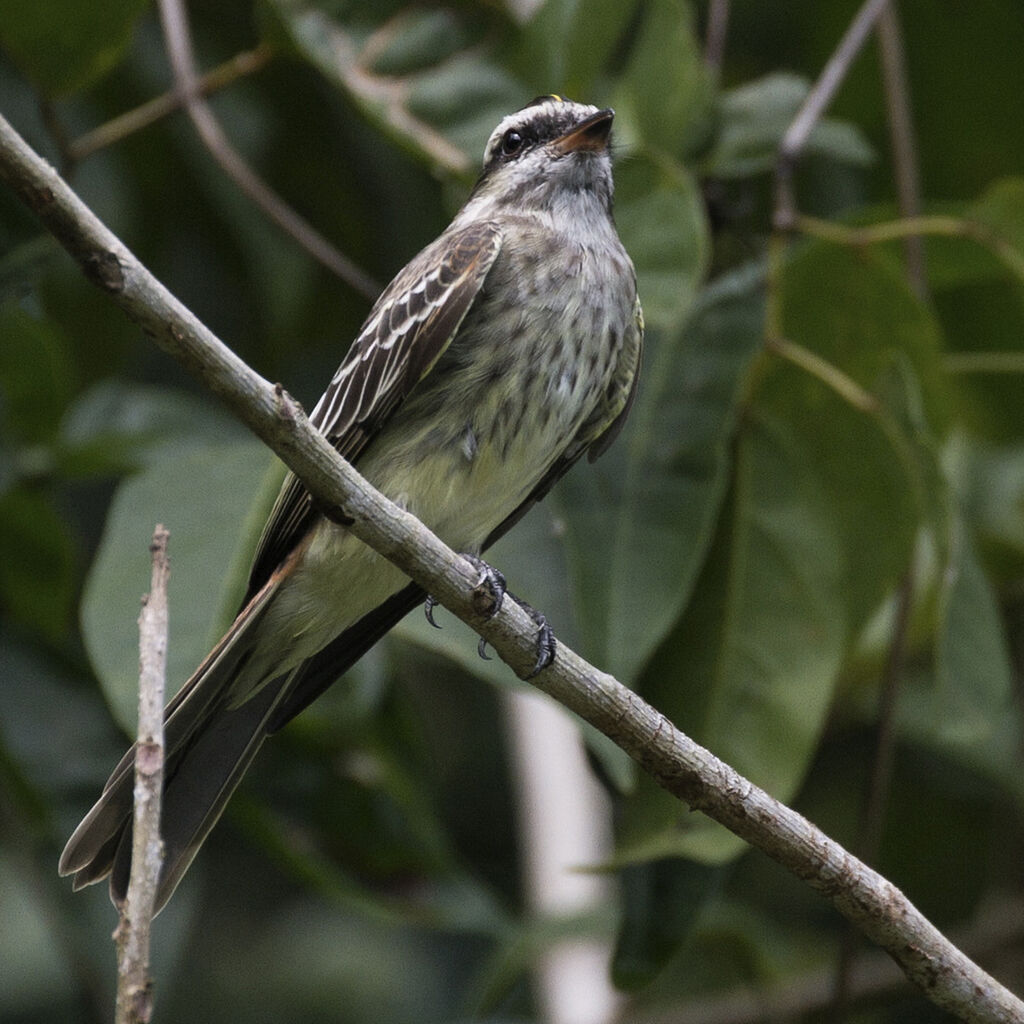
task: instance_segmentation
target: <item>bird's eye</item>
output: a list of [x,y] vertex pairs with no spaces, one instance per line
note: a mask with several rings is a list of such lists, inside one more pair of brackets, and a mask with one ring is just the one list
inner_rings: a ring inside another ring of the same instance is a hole
[[524,139],[521,133],[514,129],[509,129],[503,135],[501,141],[501,151],[503,156],[510,157],[516,154],[522,147],[524,143]]

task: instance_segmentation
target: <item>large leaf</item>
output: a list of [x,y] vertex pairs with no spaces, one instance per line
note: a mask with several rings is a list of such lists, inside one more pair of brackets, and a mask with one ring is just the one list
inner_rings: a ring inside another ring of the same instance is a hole
[[[719,129],[714,145],[703,163],[707,172],[717,178],[747,178],[774,168],[782,138],[809,92],[810,84],[804,79],[789,73],[776,73],[725,92],[721,100]],[[804,155],[822,155],[844,163],[863,166],[873,161],[873,150],[855,126],[826,118],[817,123],[807,140]]]
[[[783,801],[791,798],[817,745],[844,652],[847,630],[836,552],[840,544],[824,486],[805,439],[794,426],[775,416],[759,412],[748,417],[738,445],[734,485],[713,547],[687,611],[642,678],[644,693],[675,723],[724,760]],[[625,808],[622,859],[643,859],[675,853],[712,863],[729,858],[742,847],[738,839],[717,826],[688,815],[685,808],[644,779],[635,803]]]
[[478,163],[485,140],[502,117],[529,100],[529,90],[489,56],[481,33],[451,13],[405,14],[383,24],[343,23],[321,8],[288,0],[273,0],[271,5],[291,45],[329,81],[345,91],[369,119],[400,144],[448,172],[469,176]]
[[973,540],[961,521],[958,528],[954,557],[944,577],[935,652],[935,684],[937,691],[931,714],[918,723],[927,723],[939,742],[951,746],[980,745],[991,741],[1012,709],[1013,673],[1003,623],[995,593],[977,557]]
[[619,234],[636,267],[639,292],[647,325],[676,330],[692,305],[708,261],[708,233],[700,192],[691,175],[680,167],[655,161],[641,154],[635,154],[615,164],[615,216]]
[[524,81],[538,94],[561,93],[583,102],[597,102],[592,92],[597,77],[606,64],[633,16],[637,0],[546,0],[525,25],[512,55],[512,65]]
[[[574,612],[563,536],[566,526],[557,516],[557,505],[551,500],[534,510],[486,554],[487,560],[505,574],[509,589],[544,614],[555,632],[556,640],[578,650],[580,645],[579,628]],[[486,659],[480,657],[477,636],[470,628],[440,607],[433,612],[440,629],[431,628],[422,612],[416,610],[398,624],[393,633],[406,641],[442,654],[468,672],[497,686],[521,685],[509,668],[490,653]],[[618,747],[591,726],[579,721],[585,740],[609,779],[622,791],[630,788],[635,777],[632,762]],[[577,467],[573,474],[587,473],[587,468]]]
[[643,15],[623,73],[614,92],[614,100],[624,122],[636,136],[635,141],[652,151],[681,157],[697,148],[708,130],[713,89],[696,31],[693,5],[685,0],[652,0],[641,7]]
[[[919,514],[942,506],[944,498],[933,490],[946,486],[924,461],[930,457],[918,436],[929,424],[933,434],[940,433],[947,416],[947,396],[939,365],[940,335],[933,315],[886,260],[836,247],[813,244],[802,250],[787,267],[782,285],[783,326],[787,336],[818,355],[869,392],[881,391],[883,411],[877,418],[854,409],[818,378],[790,371],[769,377],[758,401],[800,424],[818,471],[822,473],[844,540],[835,557],[843,567],[842,589],[851,627],[857,630],[908,563]],[[912,414],[906,390],[912,377],[914,390],[920,389],[920,409]],[[894,378],[894,360],[904,364]],[[892,436],[894,425],[903,437]]]
[[279,475],[278,465],[257,441],[243,440],[236,443],[196,445],[192,450],[152,461],[143,472],[121,485],[112,503],[99,550],[87,580],[81,611],[83,636],[89,656],[117,721],[130,730],[137,716],[138,655],[137,619],[140,599],[149,586],[148,545],[157,522],[170,530],[169,548],[172,570],[169,592],[170,637],[167,667],[168,696],[172,695],[197,666],[227,624],[244,585],[249,559],[267,508],[253,502],[267,492],[267,474]]
[[47,496],[40,492],[23,487],[11,490],[0,497],[0,602],[6,616],[41,633],[52,642],[63,643],[73,614],[75,584],[74,550],[69,532]]
[[625,434],[599,462],[570,474],[557,491],[563,515],[578,618],[586,653],[629,683],[683,609],[709,542],[728,477],[728,451],[742,380],[760,341],[760,279],[755,271],[731,276],[706,291],[688,327],[671,333],[651,332],[637,403]]
[[9,301],[0,305],[0,338],[4,339],[0,351],[0,428],[10,441],[26,444],[47,444],[52,440],[75,385],[66,336],[60,327],[51,319],[31,315],[18,305]]
[[[835,388],[801,368],[766,359],[740,430],[731,498],[714,546],[685,613],[642,678],[643,691],[673,720],[724,759],[784,801],[793,796],[815,752],[847,645],[908,565],[919,522],[946,523],[949,499],[928,424],[944,414],[943,390],[937,372],[938,335],[930,314],[884,261],[860,258],[841,250],[810,245],[786,269],[781,291],[783,321],[789,336],[817,354],[833,373],[877,393],[875,413],[853,407]],[[714,862],[735,854],[740,844],[721,830],[698,828],[652,785],[643,783],[625,815],[624,859],[683,853]]]

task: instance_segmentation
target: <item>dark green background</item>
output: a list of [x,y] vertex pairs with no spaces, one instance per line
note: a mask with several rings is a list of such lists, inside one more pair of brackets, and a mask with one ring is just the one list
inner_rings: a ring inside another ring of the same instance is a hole
[[[1024,17],[1016,0],[906,0],[901,6],[925,209],[982,225],[983,240],[929,239],[927,297],[908,285],[896,243],[859,248],[797,235],[774,275],[766,265],[774,146],[858,6],[845,0],[734,4],[721,82],[702,66],[703,3],[549,0],[525,23],[498,4],[267,3],[192,4],[195,47],[204,70],[262,42],[274,50],[268,65],[211,98],[230,140],[295,208],[381,284],[443,228],[474,176],[435,165],[418,136],[389,129],[383,108],[348,85],[334,44],[378,47],[364,70],[400,93],[406,110],[478,163],[488,132],[503,114],[548,91],[617,108],[617,223],[637,266],[649,330],[641,394],[625,435],[598,465],[581,467],[492,556],[518,592],[547,613],[560,637],[637,689],[698,740],[851,847],[859,846],[897,583],[910,572],[914,598],[896,712],[894,772],[876,865],[940,925],[958,934],[980,921],[971,951],[1013,988],[1024,987],[1023,928],[995,933],[990,911],[1022,906],[1022,800],[1020,668],[1024,622],[1024,282],[995,246],[1024,261]],[[265,751],[156,929],[157,1020],[402,1022],[538,1020],[526,966],[561,934],[592,932],[614,941],[614,978],[630,992],[625,1021],[753,988],[794,991],[835,966],[844,924],[826,904],[757,853],[673,803],[605,745],[592,750],[614,798],[620,897],[599,919],[548,926],[525,915],[499,688],[517,684],[445,616],[437,634],[415,616]],[[106,1021],[111,1007],[113,914],[100,887],[75,896],[54,871],[61,844],[119,756],[134,712],[135,616],[148,579],[146,544],[156,519],[172,528],[171,687],[188,674],[229,617],[276,473],[266,454],[84,278],[9,195],[0,195],[0,1016],[4,1022]],[[370,305],[273,228],[219,171],[180,112],[72,165],[65,144],[170,87],[156,11],[128,0],[0,2],[0,109],[177,296],[261,373],[312,406]],[[864,224],[897,216],[879,63],[872,43],[852,69],[796,176],[803,211]],[[874,398],[873,415],[764,346],[771,318],[784,335]],[[910,989],[855,1003],[850,1021],[944,1021]],[[963,374],[957,354],[1010,352],[1015,372]]]

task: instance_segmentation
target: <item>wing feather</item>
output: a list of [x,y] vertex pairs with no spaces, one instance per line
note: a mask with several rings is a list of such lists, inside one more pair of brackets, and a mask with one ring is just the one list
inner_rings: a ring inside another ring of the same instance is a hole
[[[310,416],[312,425],[323,432],[341,454],[353,464],[396,407],[430,371],[444,353],[475,300],[499,252],[502,239],[498,225],[487,221],[441,237],[413,260],[379,297],[346,357]],[[251,570],[247,600],[255,593],[309,528],[317,515],[307,490],[292,474],[288,474],[261,537]]]

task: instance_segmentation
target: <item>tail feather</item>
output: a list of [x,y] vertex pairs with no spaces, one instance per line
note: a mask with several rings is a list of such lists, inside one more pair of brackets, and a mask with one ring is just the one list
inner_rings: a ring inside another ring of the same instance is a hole
[[[177,881],[221,811],[230,793],[266,735],[266,719],[284,691],[287,676],[270,682],[252,698],[231,711],[227,706],[232,680],[251,652],[257,626],[279,581],[273,577],[245,608],[222,639],[165,709],[165,789],[161,828],[166,850],[176,850],[176,863],[192,841],[187,834],[198,824],[186,815],[179,826],[170,810],[187,802],[189,787],[206,794],[213,805],[197,808],[209,822],[198,823],[201,836],[182,867],[176,873]],[[101,880],[123,862],[130,862],[135,750],[133,745],[117,765],[98,800],[69,839],[58,864],[61,875],[73,874],[75,890]],[[220,761],[211,755],[206,736],[216,736],[225,751]],[[172,863],[169,855],[162,875],[161,890],[171,873]],[[237,769],[232,769],[230,758],[235,757],[242,762]],[[123,888],[112,887],[112,895],[123,895]],[[202,776],[204,770],[213,773],[208,780]],[[167,889],[164,902],[174,888]]]
[[[267,720],[290,685],[290,675],[285,675],[262,687],[257,694],[238,707],[219,710],[192,740],[177,765],[173,777],[165,787],[161,813],[161,832],[164,845],[164,856],[156,898],[156,911],[160,910],[171,896],[205,839],[220,817],[228,801],[268,734]],[[112,898],[118,902],[126,895],[132,855],[132,823],[130,818],[121,831],[111,865],[110,889]]]

